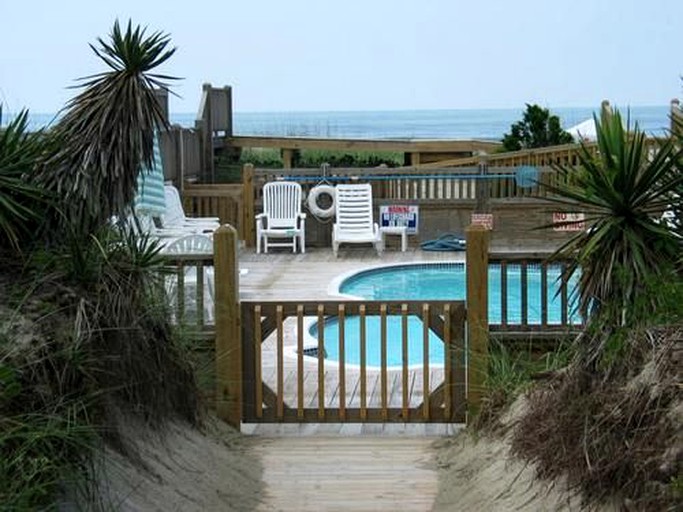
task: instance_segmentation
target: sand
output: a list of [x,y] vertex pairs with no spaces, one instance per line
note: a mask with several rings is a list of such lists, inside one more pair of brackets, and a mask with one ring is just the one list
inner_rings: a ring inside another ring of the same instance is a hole
[[552,485],[535,479],[533,468],[509,456],[509,444],[506,440],[486,438],[476,439],[468,433],[462,433],[455,439],[437,443],[437,464],[440,469],[439,488],[434,510],[468,510],[505,511],[521,510],[525,511],[580,510],[580,499],[565,489],[559,484]]
[[136,463],[111,449],[106,448],[101,476],[100,507],[125,511],[239,511],[254,510],[260,502],[262,486],[260,462],[249,453],[241,435],[227,426],[211,419],[202,431],[183,424],[171,424],[162,439],[158,435],[136,429],[128,434],[136,437],[136,444],[140,461]]
[[[517,420],[525,410],[526,403],[523,397],[515,402],[501,419],[505,433],[477,436],[469,430],[464,431],[454,438],[436,441],[434,445],[436,462],[439,469],[439,490],[434,507],[434,511],[485,511],[489,512],[504,511],[571,511],[584,510],[578,492],[568,489],[564,481],[547,482],[536,478],[534,467],[512,456],[510,452],[512,431]],[[606,506],[590,509],[605,512],[617,511],[616,508]]]

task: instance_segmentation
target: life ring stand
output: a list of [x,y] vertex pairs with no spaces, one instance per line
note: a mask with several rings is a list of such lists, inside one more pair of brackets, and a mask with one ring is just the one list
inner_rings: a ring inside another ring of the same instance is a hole
[[[307,199],[308,208],[312,215],[319,218],[326,219],[334,216],[335,210],[335,189],[332,185],[324,184],[320,184],[312,188],[309,192]],[[317,200],[324,195],[328,195],[331,199],[329,207],[325,208],[320,207]]]

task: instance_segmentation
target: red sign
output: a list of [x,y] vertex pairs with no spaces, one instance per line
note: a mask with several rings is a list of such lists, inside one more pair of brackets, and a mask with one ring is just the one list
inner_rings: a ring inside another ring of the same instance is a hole
[[586,229],[585,217],[583,213],[554,212],[553,215],[553,231],[585,231]]
[[485,227],[488,231],[493,229],[493,214],[473,213],[471,216],[471,225],[479,225]]

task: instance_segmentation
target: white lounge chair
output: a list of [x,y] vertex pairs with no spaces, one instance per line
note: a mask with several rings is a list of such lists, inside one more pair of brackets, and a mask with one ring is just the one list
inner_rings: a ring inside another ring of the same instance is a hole
[[[263,188],[263,213],[256,215],[256,223],[257,253],[261,252],[262,243],[264,252],[268,253],[269,247],[292,247],[292,252],[296,252],[298,239],[301,252],[305,253],[305,222],[306,214],[301,212],[302,196],[301,186],[297,183],[280,181],[266,183]],[[291,241],[283,242],[271,242],[270,239],[291,239]]]
[[158,239],[164,244],[168,243],[180,238],[195,234],[201,234],[205,236],[212,237],[215,230],[214,226],[200,224],[196,226],[177,226],[170,228],[160,228],[156,226],[153,218],[148,215],[139,214],[134,217],[130,216],[127,220],[128,225],[132,226],[140,234],[145,234]]
[[166,210],[164,214],[160,216],[161,226],[165,229],[190,229],[196,232],[203,232],[214,231],[220,227],[219,217],[187,217],[184,211],[179,192],[173,185],[165,185],[164,189],[166,206]]
[[352,184],[348,185],[337,185],[335,195],[335,211],[336,219],[333,226],[332,239],[333,253],[337,256],[340,243],[372,243],[376,248],[378,255],[382,255],[383,247],[382,240],[378,224],[373,221],[372,189],[370,184]]

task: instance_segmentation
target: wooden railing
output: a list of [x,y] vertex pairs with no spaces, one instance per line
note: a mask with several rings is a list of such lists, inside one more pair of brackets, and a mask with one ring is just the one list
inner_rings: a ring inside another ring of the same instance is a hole
[[164,271],[165,285],[171,304],[173,320],[196,333],[212,333],[214,321],[214,254],[182,254],[164,255],[168,265]]
[[578,275],[567,276],[568,262],[549,262],[545,259],[514,256],[501,257],[500,255],[491,257],[490,289],[496,292],[490,299],[489,323],[492,334],[503,336],[517,335],[527,337],[533,334],[552,336],[563,333],[575,332],[581,329],[586,315],[578,310],[576,295],[578,284]]
[[323,174],[321,169],[300,168],[284,170],[256,169],[247,164],[243,171],[243,179],[251,181],[254,199],[257,203],[262,196],[261,189],[268,181],[289,180],[300,183],[306,195],[312,187],[323,181],[333,184],[355,182],[371,182],[374,199],[389,200],[441,201],[448,200],[476,200],[476,181],[483,181],[488,188],[488,197],[492,199],[507,199],[525,197],[546,197],[548,192],[544,185],[556,185],[564,178],[561,174],[548,167],[537,168],[538,175],[526,184],[520,184],[517,169],[506,167],[494,167],[484,164],[478,166],[446,169],[400,168],[391,169],[383,168],[334,168]]
[[[465,311],[463,302],[435,301],[344,301],[294,302],[259,302],[245,301],[241,304],[243,369],[243,422],[461,422],[465,421],[466,397],[464,327]],[[395,370],[387,365],[388,323],[399,318],[402,326],[401,365]],[[417,369],[409,365],[408,322],[417,317],[422,322],[421,361]],[[306,317],[315,317],[318,323],[317,342],[313,348],[317,353],[313,359],[305,355]],[[360,345],[360,365],[352,371],[347,365],[345,349],[356,337]],[[437,364],[430,362],[430,331],[435,333],[443,343],[444,360]],[[325,323],[328,316],[335,316],[339,324],[339,341],[325,339]],[[379,343],[381,357],[378,370],[367,363],[368,345]],[[338,343],[338,361],[326,360],[325,354],[330,342]],[[381,333],[378,339],[369,336],[367,326],[371,320],[380,322]],[[344,327],[356,315],[361,331],[352,333]],[[285,338],[297,340],[295,346],[287,347]],[[288,347],[296,360],[288,359],[285,353]]]

